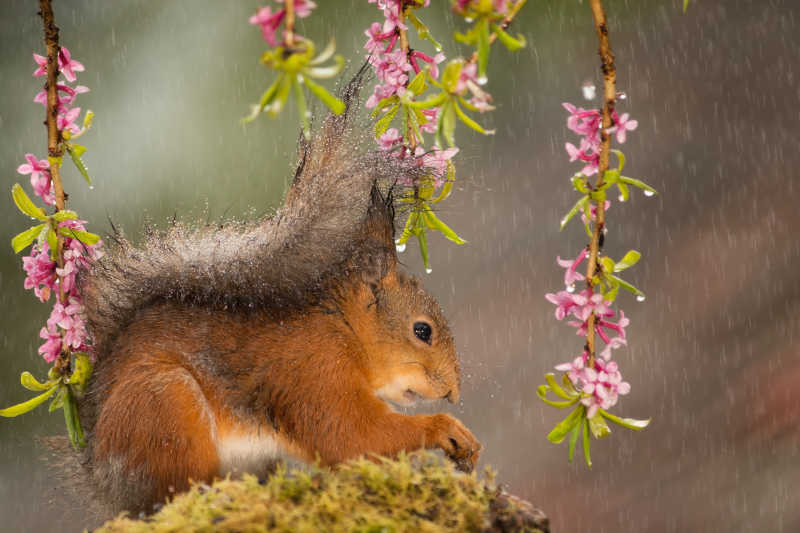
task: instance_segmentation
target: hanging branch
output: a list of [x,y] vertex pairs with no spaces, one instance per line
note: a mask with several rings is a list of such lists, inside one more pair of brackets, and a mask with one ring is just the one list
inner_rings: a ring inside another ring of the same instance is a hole
[[[609,159],[611,143],[611,135],[607,130],[612,127],[612,116],[616,102],[616,71],[613,54],[610,46],[606,16],[602,4],[601,0],[590,0],[599,42],[599,53],[602,64],[601,68],[604,78],[604,98],[602,108],[602,127],[600,131],[602,144],[599,156],[598,176],[594,189],[598,191],[603,184],[604,173],[609,169]],[[589,257],[586,278],[586,282],[591,295],[593,288],[593,282],[597,268],[598,255],[602,245],[605,220],[605,207],[604,202],[598,202],[592,238],[589,249]],[[589,318],[586,341],[589,357],[588,368],[594,368],[595,354],[595,327],[596,315],[593,311]]]

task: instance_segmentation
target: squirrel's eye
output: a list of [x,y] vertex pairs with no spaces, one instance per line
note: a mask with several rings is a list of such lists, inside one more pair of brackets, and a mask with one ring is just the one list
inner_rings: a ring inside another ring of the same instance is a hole
[[431,326],[427,323],[423,322],[414,322],[413,328],[415,336],[424,342],[430,344],[431,340],[432,330]]

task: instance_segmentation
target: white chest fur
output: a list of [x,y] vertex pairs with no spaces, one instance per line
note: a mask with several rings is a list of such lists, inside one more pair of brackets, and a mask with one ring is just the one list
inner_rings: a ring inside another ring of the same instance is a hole
[[219,439],[217,447],[220,464],[220,473],[224,475],[229,473],[233,475],[239,475],[243,473],[251,473],[257,475],[264,475],[269,472],[276,461],[287,457],[286,451],[279,443],[271,431],[255,430],[247,433],[240,433],[228,435]]

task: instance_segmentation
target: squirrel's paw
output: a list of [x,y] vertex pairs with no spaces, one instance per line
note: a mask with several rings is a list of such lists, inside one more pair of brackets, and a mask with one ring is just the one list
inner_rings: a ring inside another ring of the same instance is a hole
[[478,461],[482,446],[468,428],[457,419],[447,414],[433,415],[434,432],[432,441],[436,447],[441,448],[450,459],[454,462],[457,469],[468,473],[473,471]]

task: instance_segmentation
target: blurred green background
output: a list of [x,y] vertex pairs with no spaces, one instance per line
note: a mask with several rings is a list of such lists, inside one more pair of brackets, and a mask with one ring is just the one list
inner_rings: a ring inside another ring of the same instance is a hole
[[[654,420],[644,433],[620,431],[593,445],[594,468],[567,463],[567,449],[547,442],[544,436],[565,413],[543,405],[535,396],[544,372],[578,354],[581,342],[554,315],[543,294],[560,288],[562,271],[555,263],[556,255],[571,256],[586,240],[578,223],[558,233],[558,221],[574,200],[568,179],[577,167],[569,163],[562,144],[576,140],[565,128],[564,100],[582,105],[580,86],[588,80],[600,83],[593,23],[586,0],[529,0],[513,30],[524,33],[530,46],[514,56],[497,47],[492,53],[489,87],[499,107],[484,123],[498,130],[490,139],[459,129],[458,184],[439,214],[470,242],[458,248],[436,235],[432,240],[432,274],[425,275],[413,244],[401,258],[440,299],[451,321],[464,365],[463,403],[453,410],[485,444],[483,463],[495,466],[509,489],[545,510],[555,531],[797,531],[800,526],[797,418],[800,414],[800,291],[796,169],[800,163],[798,4],[792,0],[696,0],[683,16],[681,0],[606,0],[620,88],[628,97],[621,109],[640,121],[625,147],[628,174],[648,181],[662,193],[651,199],[636,194],[629,204],[613,203],[605,249],[615,258],[635,247],[645,258],[627,277],[649,295],[644,304],[625,294],[619,303],[631,320],[629,346],[614,355],[633,391],[616,406],[618,414]],[[293,107],[276,120],[264,118],[244,128],[239,123],[273,76],[257,62],[265,43],[247,20],[261,2],[56,0],[54,8],[62,42],[87,68],[78,80],[92,89],[78,101],[97,113],[93,129],[82,140],[95,188],[90,191],[67,162],[65,176],[70,203],[96,232],[107,233],[110,219],[135,239],[146,221],[162,224],[169,217],[253,217],[278,206],[293,168],[298,121]],[[31,100],[40,87],[31,53],[44,51],[37,1],[4,1],[0,25],[0,130],[0,166],[7,193],[0,194],[0,244],[28,226],[11,201],[10,185],[29,181],[14,171],[28,151],[41,157],[47,151],[42,107]],[[40,411],[0,423],[0,529],[7,531],[77,530],[89,524],[78,508],[65,516],[64,502],[32,443],[33,436],[64,433],[63,416]],[[0,406],[27,398],[17,379],[21,371],[47,372],[36,352],[48,308],[22,287],[21,262],[9,246],[0,246],[0,301],[6,312],[0,330]],[[365,1],[321,1],[313,16],[300,22],[299,31],[322,44],[335,35],[339,51],[351,60],[349,74],[360,65],[365,28],[381,14]],[[440,0],[420,14],[452,54],[451,32],[459,26]]]

